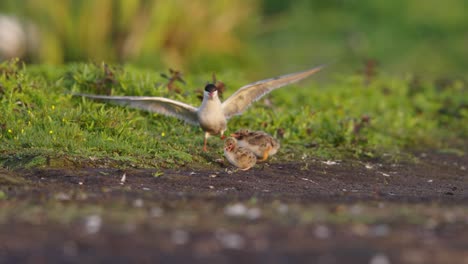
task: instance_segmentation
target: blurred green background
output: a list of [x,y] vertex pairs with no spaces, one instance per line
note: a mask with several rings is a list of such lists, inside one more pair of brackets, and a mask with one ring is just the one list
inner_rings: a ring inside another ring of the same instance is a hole
[[32,63],[60,64],[75,61],[88,61],[131,64],[154,69],[169,67],[192,72],[220,71],[224,69],[239,69],[252,75],[268,75],[296,70],[331,61],[335,62],[332,73],[364,71],[365,64],[375,64],[378,71],[399,74],[411,73],[430,76],[459,77],[464,75],[468,66],[468,0],[395,0],[391,1],[377,0],[331,0],[327,1],[239,0],[235,1],[181,0],[168,1],[140,0],[1,0],[0,5],[0,55],[2,60],[16,56]]

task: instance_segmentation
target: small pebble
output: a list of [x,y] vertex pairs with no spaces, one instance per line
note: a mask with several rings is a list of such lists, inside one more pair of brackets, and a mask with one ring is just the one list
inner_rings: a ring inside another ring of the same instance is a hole
[[85,218],[85,228],[87,233],[89,234],[93,234],[98,233],[102,225],[102,220],[101,216],[97,215],[91,215]]

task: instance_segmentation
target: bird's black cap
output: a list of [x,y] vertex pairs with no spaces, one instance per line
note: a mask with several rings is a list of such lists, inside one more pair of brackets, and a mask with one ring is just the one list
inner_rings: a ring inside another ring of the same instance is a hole
[[209,92],[210,93],[215,92],[213,91],[217,91],[217,87],[213,84],[209,83],[211,84],[207,84],[205,87],[205,91]]

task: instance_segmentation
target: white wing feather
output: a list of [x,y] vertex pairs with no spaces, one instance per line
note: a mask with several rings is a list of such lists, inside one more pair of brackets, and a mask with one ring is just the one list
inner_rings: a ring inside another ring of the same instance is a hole
[[226,100],[222,104],[224,114],[227,119],[235,115],[238,115],[245,111],[252,103],[258,100],[263,96],[268,93],[276,89],[284,86],[290,84],[294,83],[312,75],[320,70],[326,65],[322,65],[308,70],[280,76],[255,82],[242,87],[238,90]]
[[102,95],[80,94],[74,94],[74,96],[80,96],[88,98],[110,102],[115,104],[122,105],[157,113],[178,118],[187,122],[194,125],[199,125],[197,114],[197,108],[187,104],[177,101],[161,97],[153,97],[131,96],[106,96]]

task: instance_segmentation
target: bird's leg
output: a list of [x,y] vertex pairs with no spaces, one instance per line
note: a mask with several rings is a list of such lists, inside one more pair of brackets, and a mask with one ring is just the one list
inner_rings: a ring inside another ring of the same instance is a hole
[[208,132],[205,132],[204,138],[204,142],[203,151],[206,152],[207,152],[207,140],[210,135]]
[[273,148],[270,146],[263,152],[263,156],[261,160],[258,160],[261,162],[266,161],[269,155],[269,151]]
[[223,140],[227,137],[224,135],[224,131],[220,133],[220,139]]

